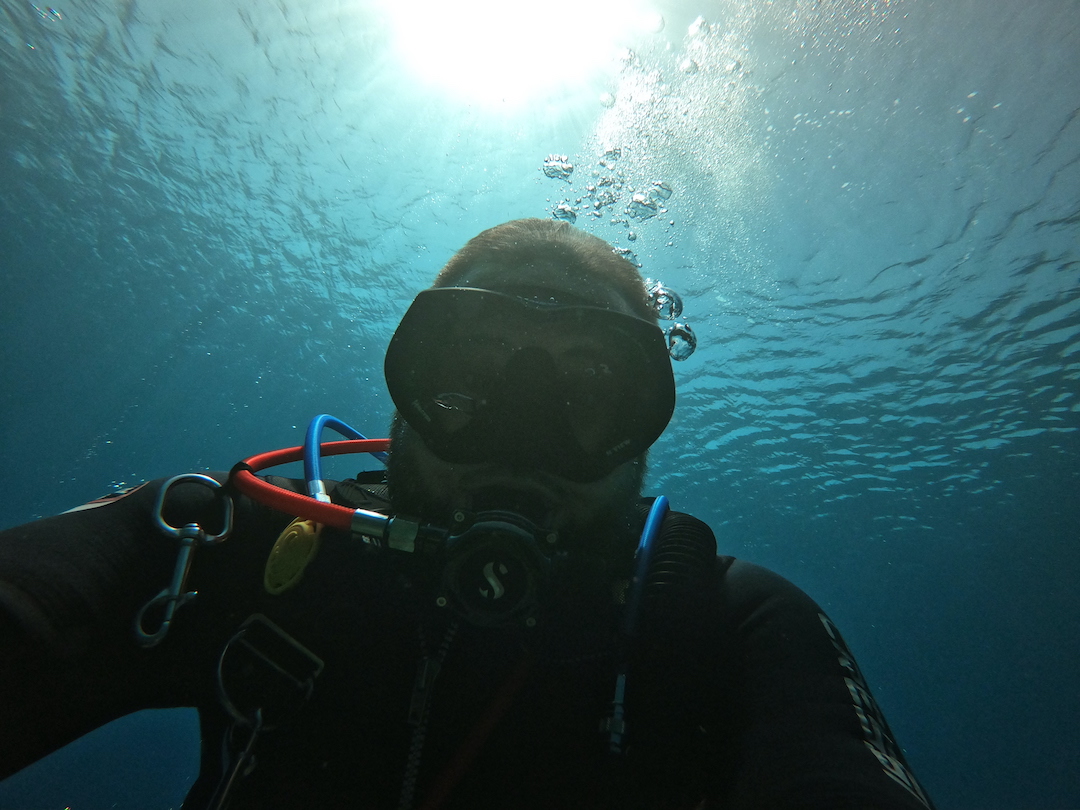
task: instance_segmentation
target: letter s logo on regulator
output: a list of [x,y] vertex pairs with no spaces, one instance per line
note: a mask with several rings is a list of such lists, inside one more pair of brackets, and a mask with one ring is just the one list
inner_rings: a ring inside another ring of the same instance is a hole
[[[505,588],[496,575],[495,570],[495,561],[490,561],[484,566],[483,571],[484,577],[491,586],[492,592],[482,587],[478,589],[481,596],[495,600],[501,598],[505,593]],[[504,563],[498,563],[499,573],[505,576],[510,572]]]

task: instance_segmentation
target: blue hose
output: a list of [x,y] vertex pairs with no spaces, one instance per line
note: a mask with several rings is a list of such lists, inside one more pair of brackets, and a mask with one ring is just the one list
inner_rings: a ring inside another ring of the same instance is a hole
[[[322,432],[325,426],[331,428],[347,439],[355,439],[362,440],[367,438],[349,425],[328,414],[322,414],[315,417],[308,426],[304,446],[304,472],[309,494],[318,498],[318,492],[324,493],[320,500],[325,500],[325,491],[322,484],[321,457],[320,449]],[[389,455],[382,451],[370,453],[385,465]]]
[[631,638],[636,634],[645,582],[656,546],[656,539],[659,535],[661,526],[669,508],[668,498],[659,495],[654,501],[648,514],[636,554],[636,566],[627,608],[624,618],[623,627],[624,637]]

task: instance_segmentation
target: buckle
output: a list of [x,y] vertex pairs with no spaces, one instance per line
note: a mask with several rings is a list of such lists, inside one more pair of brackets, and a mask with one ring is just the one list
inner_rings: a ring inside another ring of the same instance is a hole
[[232,718],[241,725],[252,726],[259,722],[263,731],[273,730],[285,722],[305,704],[312,694],[315,681],[324,668],[324,662],[290,635],[262,614],[256,613],[248,617],[226,644],[219,658],[217,670],[217,683],[220,702]]

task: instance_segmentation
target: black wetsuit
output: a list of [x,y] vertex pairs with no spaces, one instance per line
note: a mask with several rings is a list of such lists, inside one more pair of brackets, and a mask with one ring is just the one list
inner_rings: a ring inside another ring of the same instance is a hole
[[[407,769],[414,775],[411,804],[418,808],[822,808],[930,808],[838,633],[812,599],[766,569],[719,556],[678,609],[648,612],[626,665],[626,751],[615,757],[600,726],[611,714],[616,672],[626,657],[610,640],[620,612],[613,600],[584,617],[513,631],[451,626],[448,616],[391,559],[367,552],[347,535],[328,532],[298,586],[276,597],[265,592],[262,575],[271,546],[290,518],[236,494],[235,531],[223,544],[197,550],[188,585],[200,595],[179,610],[165,640],[146,650],[133,640],[133,617],[172,577],[178,547],[153,526],[151,514],[160,481],[108,503],[0,532],[0,778],[103,724],[140,708],[198,706],[204,739],[202,772],[184,807],[204,807],[222,775],[221,739],[230,723],[217,692],[217,657],[241,624],[254,613],[263,614],[325,663],[308,701],[278,728],[261,734],[255,747],[256,767],[235,787],[230,807],[399,808]],[[205,486],[181,485],[170,491],[165,516],[175,526],[197,521],[211,532],[219,531],[221,504]],[[238,658],[225,669],[239,707],[263,697],[244,694],[243,669],[259,665]],[[331,489],[336,502],[372,507],[365,490],[350,482]],[[413,695],[425,660],[439,664],[424,701]],[[426,731],[419,734],[409,722],[410,706]]]

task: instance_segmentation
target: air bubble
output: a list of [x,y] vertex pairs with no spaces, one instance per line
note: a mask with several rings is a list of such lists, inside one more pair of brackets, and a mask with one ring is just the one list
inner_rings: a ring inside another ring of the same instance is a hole
[[654,310],[659,318],[666,320],[673,320],[681,316],[683,309],[683,303],[679,294],[668,288],[660,282],[646,279],[647,292],[650,305]]
[[689,324],[679,322],[674,324],[665,331],[669,354],[673,360],[683,361],[689,358],[694,352],[697,346],[697,340]]
[[629,248],[620,248],[613,248],[614,253],[626,259],[632,263],[637,267],[642,267],[641,263],[637,255]]
[[597,210],[613,205],[618,201],[618,196],[615,191],[609,188],[605,188],[590,194],[593,200],[592,205]]
[[698,16],[691,24],[688,29],[688,35],[692,38],[700,37],[708,34],[710,30],[710,26],[706,19],[702,16]]
[[614,106],[616,100],[614,95],[608,92],[600,93],[599,101],[602,106],[606,108],[610,108]]
[[633,194],[629,205],[625,212],[630,216],[637,219],[648,219],[657,215],[659,208],[658,204],[644,193],[638,192]]
[[545,161],[542,168],[543,173],[548,177],[554,179],[561,179],[570,182],[570,178],[575,168],[566,155],[561,155],[551,154]]
[[552,210],[552,216],[556,219],[572,223],[576,222],[577,215],[573,208],[568,203],[560,203]]

